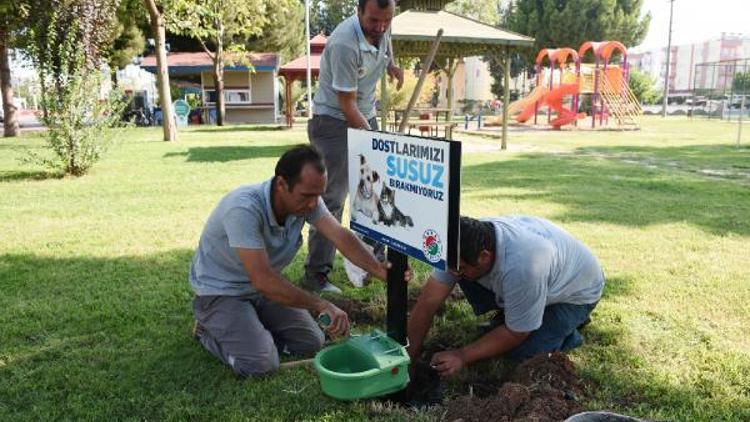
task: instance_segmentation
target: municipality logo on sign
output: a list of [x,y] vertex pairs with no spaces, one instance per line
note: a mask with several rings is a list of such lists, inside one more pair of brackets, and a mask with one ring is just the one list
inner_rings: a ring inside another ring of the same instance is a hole
[[430,262],[435,263],[441,260],[442,252],[442,243],[437,232],[431,229],[429,229],[424,232],[422,239],[422,250],[426,258]]

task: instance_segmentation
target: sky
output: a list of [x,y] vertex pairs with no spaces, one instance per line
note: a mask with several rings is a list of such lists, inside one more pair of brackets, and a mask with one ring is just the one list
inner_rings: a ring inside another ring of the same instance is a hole
[[[675,0],[672,43],[676,45],[686,44],[719,38],[722,32],[729,32],[742,33],[750,37],[750,0]],[[669,0],[644,0],[642,13],[651,12],[652,18],[648,32],[640,48],[647,49],[666,47],[668,36],[670,5]]]

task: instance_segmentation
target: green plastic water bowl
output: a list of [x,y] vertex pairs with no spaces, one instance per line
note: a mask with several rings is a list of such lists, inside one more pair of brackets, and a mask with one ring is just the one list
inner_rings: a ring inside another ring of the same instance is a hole
[[398,391],[406,387],[409,381],[408,367],[410,360],[405,348],[379,330],[375,330],[368,335],[352,336],[347,341],[324,348],[315,357],[314,364],[319,376],[322,390],[326,394],[334,398],[342,400],[354,400],[381,396]]

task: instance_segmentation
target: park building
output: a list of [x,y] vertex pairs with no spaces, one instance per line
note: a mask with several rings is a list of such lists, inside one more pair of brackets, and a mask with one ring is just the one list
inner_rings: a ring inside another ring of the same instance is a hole
[[[277,53],[247,53],[247,58],[251,67],[238,61],[233,65],[224,65],[224,89],[226,116],[224,122],[233,124],[256,123],[276,123],[279,118],[279,90],[278,81],[279,59]],[[213,60],[204,52],[176,52],[168,54],[167,58],[170,81],[193,86],[195,91],[200,92],[202,123],[214,123],[216,118],[216,94],[213,75]],[[156,56],[146,56],[141,63],[141,68],[152,73],[157,72]]]

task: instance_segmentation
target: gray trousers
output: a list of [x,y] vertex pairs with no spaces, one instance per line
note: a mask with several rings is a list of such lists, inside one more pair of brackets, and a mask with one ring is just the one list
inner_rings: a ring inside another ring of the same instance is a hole
[[[323,155],[328,175],[328,181],[323,198],[324,202],[331,213],[340,223],[341,222],[345,201],[348,193],[347,132],[348,126],[347,122],[325,115],[315,115],[308,123],[308,134],[311,144],[317,148]],[[327,274],[332,269],[336,251],[335,246],[311,225],[308,242],[308,253],[305,264],[305,269],[308,274],[320,273]],[[368,122],[373,130],[378,130],[377,118],[373,118]]]
[[323,333],[307,310],[285,307],[258,294],[242,296],[195,296],[193,303],[193,309],[196,321],[202,325],[204,329],[199,341],[208,351],[232,369],[240,377],[261,376],[279,368],[279,350],[285,350],[297,355],[310,355],[321,349],[325,339]]

